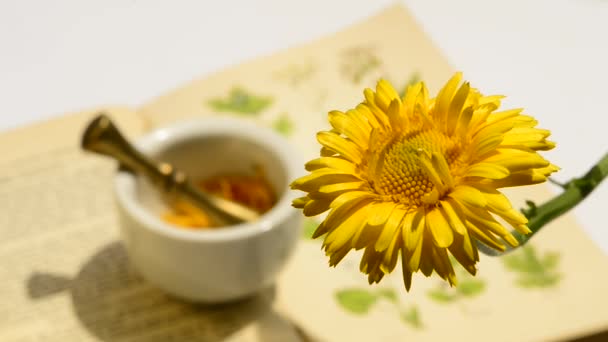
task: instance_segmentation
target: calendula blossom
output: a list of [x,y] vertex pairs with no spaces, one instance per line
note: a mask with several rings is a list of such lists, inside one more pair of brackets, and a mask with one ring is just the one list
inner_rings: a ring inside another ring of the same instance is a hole
[[331,266],[335,266],[353,249],[364,249],[359,270],[368,275],[369,284],[378,282],[395,268],[400,256],[405,287],[409,292],[413,273],[420,271],[428,277],[434,272],[452,285],[456,284],[456,276],[450,260],[450,254],[473,276],[479,259],[477,242],[498,250],[506,250],[506,244],[515,247],[519,243],[498,219],[524,234],[530,233],[527,220],[498,189],[544,182],[557,168],[536,152],[554,148],[554,143],[546,140],[551,132],[536,128],[537,121],[518,109],[498,111],[502,96],[483,96],[457,73],[448,81],[435,98],[431,98],[423,82],[409,86],[403,98],[386,80],[379,81],[375,92],[369,88],[364,91],[365,100],[354,108],[345,112],[333,111],[328,114],[332,130],[317,133],[317,139],[322,146],[320,158],[309,161],[305,166],[310,173],[294,181],[291,187],[307,193],[293,202],[307,217],[329,212],[314,234],[314,238],[324,236],[323,246]]

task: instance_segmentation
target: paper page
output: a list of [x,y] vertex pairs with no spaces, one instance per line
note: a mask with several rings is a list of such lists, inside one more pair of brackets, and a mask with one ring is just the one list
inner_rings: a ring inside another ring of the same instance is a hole
[[[176,300],[145,282],[130,265],[121,242],[111,192],[115,163],[103,157],[87,154],[79,150],[79,136],[94,112],[87,112],[0,135],[0,200],[3,210],[0,220],[0,341],[331,341],[472,340],[515,341],[562,340],[572,336],[608,329],[608,278],[603,271],[608,263],[569,215],[559,219],[537,236],[529,248],[503,259],[483,258],[478,278],[460,277],[467,294],[443,287],[439,280],[416,277],[412,292],[405,294],[399,272],[375,286],[368,287],[366,277],[358,272],[358,256],[355,252],[335,269],[330,269],[319,243],[303,235],[298,249],[275,287],[242,302],[215,306],[193,305]],[[317,130],[327,129],[326,112],[332,109],[346,109],[361,101],[363,87],[373,87],[378,77],[385,77],[401,88],[417,77],[424,78],[433,93],[453,71],[403,8],[393,7],[365,22],[317,42],[248,63],[195,82],[142,107],[139,117],[126,108],[110,108],[110,115],[131,139],[146,130],[177,120],[211,114],[236,116],[273,127],[288,136],[302,153],[302,160],[313,158],[320,149],[314,138]],[[541,201],[549,196],[544,185],[513,194],[518,204],[527,198]],[[315,220],[307,220],[305,233],[314,228]]]
[[[112,190],[112,180],[117,164],[108,158],[80,150],[80,138],[87,123],[100,111],[92,111],[67,116],[59,119],[3,134],[0,140],[0,254],[0,341],[225,341],[300,341],[296,328],[272,307],[276,297],[276,289],[270,289],[250,299],[226,305],[200,306],[177,300],[145,282],[131,266],[120,238]],[[144,132],[144,123],[134,111],[122,108],[110,108],[105,111],[129,139],[135,138]]]
[[[533,341],[560,340],[608,329],[608,277],[604,271],[608,266],[608,261],[586,236],[569,214],[553,222],[526,247],[504,258],[484,257],[479,264],[479,275],[474,278],[459,272],[460,290],[447,288],[440,280],[417,275],[410,293],[405,293],[399,270],[376,286],[368,286],[366,277],[358,271],[359,253],[352,253],[334,269],[329,268],[320,242],[303,237],[296,254],[277,286],[279,309],[307,335],[323,341],[393,341],[404,340],[427,341],[452,340]],[[363,100],[362,89],[374,86],[379,77],[386,78],[401,89],[414,80],[425,79],[432,95],[452,74],[453,70],[404,9],[393,7],[366,22],[319,41],[247,63],[194,82],[144,106],[141,111],[154,127],[175,121],[208,115],[231,115],[271,127],[288,136],[300,150],[304,160],[316,158],[320,147],[315,138],[316,131],[328,129],[327,112],[334,109],[347,110]],[[541,202],[550,196],[545,184],[509,192],[516,206],[522,206],[527,198]],[[308,220],[304,231],[311,232],[318,221]]]
[[[0,137],[0,200],[2,211],[0,218],[0,296],[0,341],[163,341],[188,339],[219,340],[264,312],[272,292],[234,307],[203,309],[174,300],[146,283],[131,269],[120,241],[112,197],[112,178],[116,165],[108,158],[84,153],[79,147],[79,140],[85,125],[96,112],[78,114],[5,134]],[[131,110],[116,108],[107,111],[128,137],[136,137],[143,132],[142,122]]]

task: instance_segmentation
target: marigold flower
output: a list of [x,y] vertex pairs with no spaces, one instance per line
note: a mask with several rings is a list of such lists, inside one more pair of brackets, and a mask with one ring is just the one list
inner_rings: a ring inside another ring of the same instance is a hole
[[409,291],[413,273],[420,271],[428,277],[434,272],[452,285],[456,284],[456,276],[449,257],[450,253],[469,273],[474,275],[479,258],[477,244],[481,243],[497,250],[505,250],[505,243],[515,248],[519,242],[497,219],[501,219],[522,234],[528,234],[527,220],[498,189],[544,182],[557,168],[536,152],[552,149],[556,144],[546,140],[551,132],[536,128],[537,121],[518,109],[497,112],[502,96],[483,96],[467,82],[461,84],[462,74],[456,73],[433,100],[422,82],[409,86],[404,97],[400,97],[388,81],[380,80],[375,91],[368,89],[364,90],[365,100],[353,109],[344,112],[332,111],[328,115],[332,130],[319,132],[316,137],[322,146],[320,158],[309,161],[305,166],[310,173],[294,181],[291,187],[307,193],[293,202],[307,217],[329,212],[314,234],[314,238],[325,235],[323,245],[331,266],[337,265],[351,249],[364,249],[359,270],[368,275],[369,284],[378,282],[395,268],[400,255],[405,287]]

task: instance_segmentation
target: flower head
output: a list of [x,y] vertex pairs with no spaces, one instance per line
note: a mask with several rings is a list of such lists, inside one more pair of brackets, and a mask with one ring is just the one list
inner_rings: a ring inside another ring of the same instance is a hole
[[388,81],[380,80],[375,91],[368,89],[364,90],[365,100],[353,109],[344,112],[333,111],[328,114],[332,130],[318,133],[317,138],[322,146],[320,158],[309,161],[305,166],[310,173],[294,181],[291,187],[307,193],[293,202],[307,217],[329,212],[315,232],[314,237],[324,236],[323,246],[332,266],[338,264],[351,249],[364,249],[359,269],[367,275],[370,283],[379,282],[384,275],[393,271],[400,256],[405,286],[409,291],[413,273],[420,271],[428,277],[434,272],[453,286],[457,281],[449,256],[453,256],[468,272],[475,275],[478,256],[477,242],[498,250],[504,250],[507,244],[514,247],[519,243],[499,219],[523,234],[528,234],[527,220],[497,188],[538,184],[558,169],[536,152],[554,148],[554,143],[546,140],[551,132],[536,128],[537,120],[524,114],[521,109],[498,111],[501,96],[483,96],[466,82],[461,84],[461,73],[456,73],[439,92],[436,98],[430,98],[423,82],[409,86],[404,97],[400,97]]

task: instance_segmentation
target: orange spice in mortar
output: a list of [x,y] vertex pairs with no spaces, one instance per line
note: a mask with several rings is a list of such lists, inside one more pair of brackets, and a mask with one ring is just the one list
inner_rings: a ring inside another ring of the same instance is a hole
[[[276,202],[276,196],[270,185],[265,178],[261,169],[256,168],[256,174],[252,176],[229,174],[219,175],[201,180],[197,184],[201,190],[233,201],[248,207],[262,214],[266,212],[272,208]],[[162,215],[162,219],[166,222],[183,228],[192,229],[207,229],[214,228],[209,217],[205,212],[185,201],[176,201],[171,208],[172,210]]]

